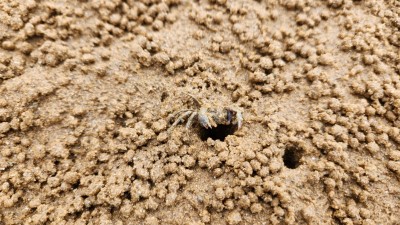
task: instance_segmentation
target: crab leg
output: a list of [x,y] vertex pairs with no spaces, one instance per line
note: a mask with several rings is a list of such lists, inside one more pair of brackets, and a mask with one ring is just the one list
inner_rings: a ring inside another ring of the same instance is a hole
[[170,132],[172,129],[173,128],[180,122],[183,121],[184,118],[192,113],[192,111],[187,111],[183,113],[181,113],[183,114],[179,116],[177,120],[175,120],[175,121],[167,131],[168,132]]
[[197,112],[193,112],[189,118],[187,124],[186,125],[186,129],[188,129],[192,126],[194,117],[198,114]]
[[168,122],[173,118],[177,116],[178,114],[189,111],[193,111],[190,109],[185,109],[181,110],[172,114],[169,115],[167,120]]
[[198,116],[199,123],[205,128],[207,129],[212,128],[212,126],[207,115],[206,109],[205,108],[201,108],[199,111]]
[[203,104],[203,102],[192,95],[190,94],[186,94],[193,99],[200,108]]

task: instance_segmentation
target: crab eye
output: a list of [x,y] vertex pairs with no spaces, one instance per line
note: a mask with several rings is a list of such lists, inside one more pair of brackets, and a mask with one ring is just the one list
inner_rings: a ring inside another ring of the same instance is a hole
[[232,119],[232,111],[228,110],[227,111],[227,121],[230,123]]

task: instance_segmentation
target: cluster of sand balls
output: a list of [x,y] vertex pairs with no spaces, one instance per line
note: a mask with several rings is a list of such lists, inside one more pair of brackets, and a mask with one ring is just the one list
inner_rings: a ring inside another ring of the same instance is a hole
[[[396,179],[400,177],[400,154],[396,147],[400,144],[399,116],[400,112],[398,38],[398,17],[394,10],[369,1],[365,3],[380,22],[364,24],[361,15],[351,13],[351,7],[360,7],[362,1],[330,0],[322,2],[307,0],[266,2],[260,1],[238,2],[222,0],[195,2],[147,0],[135,1],[83,1],[67,7],[48,1],[19,3],[10,0],[0,5],[7,28],[0,36],[0,199],[0,223],[11,224],[75,223],[120,224],[133,221],[151,225],[167,223],[208,224],[219,223],[236,224],[262,222],[274,224],[318,223],[322,220],[351,224],[372,224],[391,219],[378,212],[398,209],[392,196]],[[168,115],[186,106],[187,102],[178,100],[176,89],[185,94],[203,89],[204,97],[217,96],[219,102],[229,104],[235,103],[245,109],[245,126],[224,140],[200,139],[198,126],[189,131],[179,126],[171,133],[166,132],[169,126]],[[183,46],[182,53],[167,46],[168,38],[161,33],[180,20],[185,21],[190,29],[187,41],[200,46],[202,51],[194,53]],[[329,39],[330,25],[341,31]],[[339,67],[342,59],[346,60],[346,68]],[[380,199],[374,198],[374,192],[379,192]],[[329,207],[329,213],[321,212]]]

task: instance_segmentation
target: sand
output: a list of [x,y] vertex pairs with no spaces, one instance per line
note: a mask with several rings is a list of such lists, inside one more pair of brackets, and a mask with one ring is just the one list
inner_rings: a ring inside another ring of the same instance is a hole
[[[400,224],[400,2],[395,0],[328,0],[324,1],[304,0],[202,0],[198,1],[182,0],[56,0],[1,0],[0,5],[0,224],[188,224]],[[187,118],[167,132],[176,118],[170,115],[186,108],[198,112],[200,107],[194,99],[198,100],[206,110],[224,110],[228,107],[236,110],[227,112],[228,123],[209,130],[202,127],[195,115],[192,128],[185,129]],[[243,112],[243,126],[238,130],[236,112]]]

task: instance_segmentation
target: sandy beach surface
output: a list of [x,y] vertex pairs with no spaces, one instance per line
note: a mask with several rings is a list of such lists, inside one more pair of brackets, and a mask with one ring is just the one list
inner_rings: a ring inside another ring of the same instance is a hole
[[[400,224],[400,0],[388,0],[95,0],[0,0],[0,225],[17,224],[89,224],[115,225],[129,224],[158,225],[245,224],[251,225],[274,224]],[[205,117],[209,119],[212,129],[204,128]],[[244,120],[239,128],[241,113]],[[193,123],[186,129],[188,120]]]

